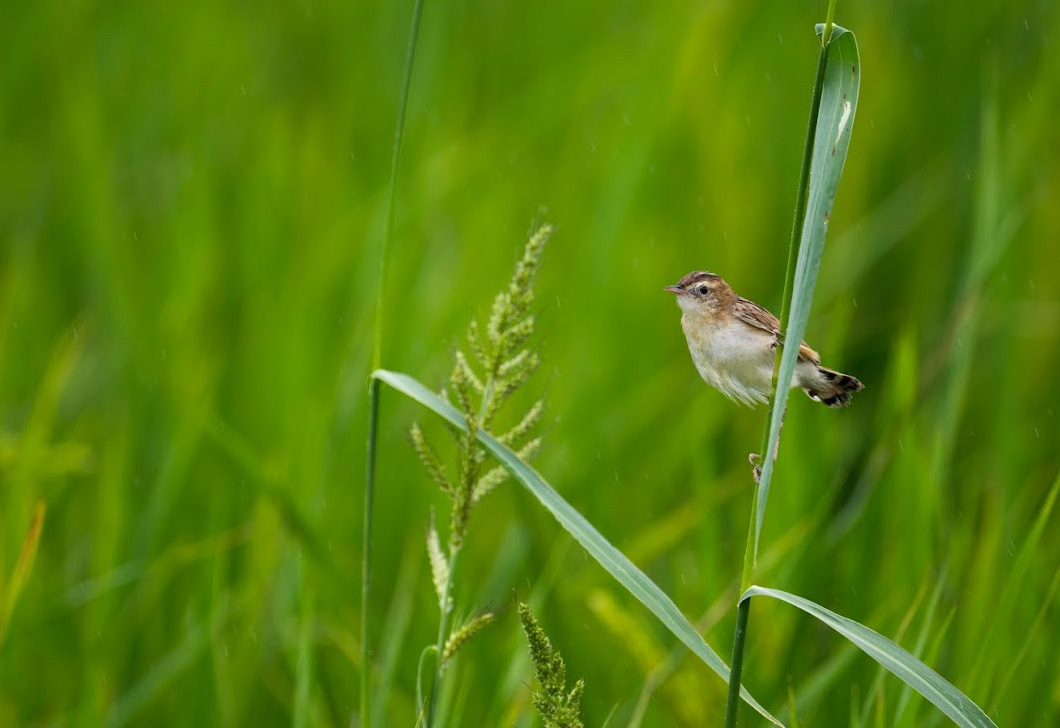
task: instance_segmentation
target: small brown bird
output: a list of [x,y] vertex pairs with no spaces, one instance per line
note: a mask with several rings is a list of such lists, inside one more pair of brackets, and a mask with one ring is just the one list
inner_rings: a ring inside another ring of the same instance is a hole
[[[696,271],[685,276],[676,284],[664,289],[674,293],[682,312],[681,323],[694,364],[705,381],[734,401],[751,405],[768,402],[776,349],[780,339],[779,321],[773,314],[753,302],[738,296],[722,278],[710,272]],[[842,407],[850,404],[852,392],[860,391],[864,385],[855,377],[822,367],[819,355],[802,341],[791,387],[799,387],[811,398],[830,407]]]

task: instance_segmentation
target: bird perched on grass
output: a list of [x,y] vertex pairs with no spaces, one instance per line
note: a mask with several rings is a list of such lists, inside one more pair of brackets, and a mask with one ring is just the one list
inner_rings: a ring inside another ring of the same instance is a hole
[[[665,289],[674,293],[682,312],[681,323],[694,364],[705,381],[734,401],[750,405],[768,402],[776,349],[780,340],[779,320],[763,307],[737,295],[722,277],[709,272],[695,271]],[[821,366],[819,354],[802,342],[791,386],[800,388],[812,399],[831,407],[843,407],[850,404],[852,393],[862,389],[863,385],[857,378]]]

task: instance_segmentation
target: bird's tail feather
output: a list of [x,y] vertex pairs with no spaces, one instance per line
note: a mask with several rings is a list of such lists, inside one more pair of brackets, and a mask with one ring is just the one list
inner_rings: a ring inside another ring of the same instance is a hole
[[817,377],[808,385],[803,387],[803,391],[812,399],[834,408],[850,405],[852,393],[863,389],[863,384],[855,377],[822,367],[817,368]]

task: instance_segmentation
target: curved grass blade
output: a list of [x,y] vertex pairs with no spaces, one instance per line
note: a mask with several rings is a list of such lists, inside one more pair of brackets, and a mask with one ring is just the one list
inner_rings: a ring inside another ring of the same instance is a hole
[[[634,564],[605,538],[596,528],[567,502],[535,471],[523,462],[509,449],[488,433],[478,429],[477,439],[507,470],[551,512],[560,523],[606,571],[643,604],[683,643],[724,680],[728,681],[729,667],[707,644],[670,598]],[[460,412],[417,380],[405,374],[378,369],[372,375],[373,379],[381,381],[436,413],[457,427],[466,428],[466,421]],[[775,725],[783,725],[752,697],[746,689],[741,689],[741,698],[761,715]]]
[[811,601],[790,593],[752,585],[741,598],[742,602],[754,596],[768,596],[792,605],[816,618],[848,639],[856,646],[931,702],[958,725],[964,728],[997,728],[994,722],[975,703],[949,682],[910,653],[880,634],[857,622],[841,616]]
[[[756,505],[756,522],[754,552],[756,558],[786,403],[797,359],[798,345],[805,333],[823,250],[827,227],[847,152],[857,104],[861,69],[856,39],[853,33],[836,25],[830,39],[813,149],[809,191],[796,264],[790,309],[783,340],[797,345],[784,347],[777,376],[776,401],[772,408],[768,444],[765,451],[775,457],[765,455]],[[823,32],[823,25],[817,25],[817,33]]]

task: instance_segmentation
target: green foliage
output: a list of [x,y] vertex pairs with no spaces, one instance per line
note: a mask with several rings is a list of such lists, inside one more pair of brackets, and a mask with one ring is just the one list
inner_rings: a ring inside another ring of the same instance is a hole
[[554,649],[549,639],[537,622],[527,604],[518,602],[519,615],[527,641],[534,670],[539,686],[532,696],[533,703],[541,718],[545,728],[584,728],[580,715],[580,702],[585,682],[579,678],[568,691],[566,680],[566,666],[558,650]]
[[[405,432],[417,416],[454,481],[458,473],[444,434],[415,404],[381,385],[369,664],[361,663],[359,576],[367,397],[381,238],[413,1],[149,4],[114,0],[104,3],[5,3],[0,123],[0,567],[6,600],[38,503],[47,504],[44,524],[0,649],[0,725],[289,725],[350,726],[362,672],[372,672],[374,728],[416,724],[415,665],[423,644],[435,641],[437,602],[423,542],[432,506],[445,549],[450,503],[410,451]],[[382,365],[446,388],[455,347],[482,373],[462,332],[477,313],[483,338],[496,285],[508,279],[528,220],[545,204],[561,245],[549,245],[533,305],[543,366],[496,418],[503,431],[546,392],[549,408],[527,438],[547,438],[533,466],[673,601],[714,648],[728,647],[751,494],[745,453],[759,450],[763,411],[740,410],[702,383],[691,364],[666,285],[693,268],[719,272],[741,293],[779,314],[806,112],[824,3],[469,3],[425,3],[396,186]],[[1019,0],[990,4],[840,2],[837,22],[855,30],[866,74],[805,337],[827,362],[867,385],[849,409],[830,411],[799,396],[791,399],[761,538],[757,580],[855,618],[912,651],[926,628],[922,658],[1004,726],[1060,725],[1057,506],[1037,529],[1060,465],[1059,234],[1060,4]],[[457,609],[507,601],[513,588],[547,609],[549,632],[590,687],[581,704],[585,725],[627,727],[642,694],[641,728],[720,725],[724,683],[574,541],[522,486],[500,487],[477,503],[457,571]],[[875,725],[877,663],[805,613],[754,598],[744,676],[751,693],[785,719],[790,683],[802,726],[846,725],[868,700]],[[526,646],[499,623],[461,648],[439,701],[457,727],[531,723]],[[707,718],[691,722],[671,698],[674,676],[652,692],[648,675],[587,605],[604,590],[674,659]],[[903,684],[888,672],[881,682],[884,725],[931,726],[947,719],[916,692],[896,723]],[[898,635],[922,588],[941,594],[934,620],[923,606]],[[744,708],[740,723],[765,722]]]
[[[795,231],[801,228],[795,269],[787,274],[793,277],[785,287],[792,299],[783,301],[783,310],[791,319],[783,322],[786,341],[801,342],[808,318],[822,256],[825,235],[846,155],[857,104],[861,67],[856,41],[852,33],[830,23],[836,0],[830,0],[828,23],[817,27],[822,43],[797,205]],[[912,654],[862,624],[839,615],[807,599],[778,590],[749,586],[739,600],[726,724],[735,727],[738,702],[735,692],[740,683],[751,595],[766,595],[788,602],[829,625],[927,699],[963,728],[994,727],[994,723],[972,700]],[[744,584],[753,575],[760,534],[790,386],[799,347],[790,346],[778,356],[779,372],[775,372],[765,439],[765,465],[758,477],[743,573]],[[908,693],[904,690],[899,716],[908,701]]]
[[[729,677],[729,667],[706,642],[669,596],[606,538],[581,514],[575,509],[547,482],[512,451],[489,433],[480,429],[475,431],[478,442],[512,474],[518,483],[531,493],[556,519],[563,528],[625,589],[642,604],[691,651],[695,654],[718,676],[725,680]],[[464,415],[451,404],[408,375],[384,370],[376,370],[372,376],[434,412],[465,433],[471,429]],[[761,715],[775,725],[783,725],[742,687],[739,696]]]
[[881,635],[859,623],[839,615],[809,600],[783,591],[754,586],[745,592],[740,601],[744,601],[756,596],[768,596],[790,604],[813,616],[844,636],[888,670],[929,700],[958,725],[964,728],[996,728],[994,722],[973,702],[958,689],[907,651]]

